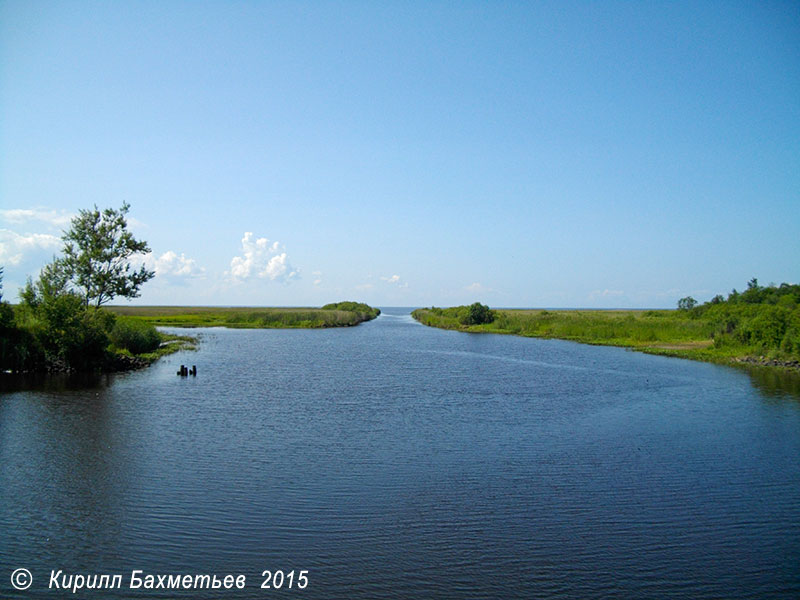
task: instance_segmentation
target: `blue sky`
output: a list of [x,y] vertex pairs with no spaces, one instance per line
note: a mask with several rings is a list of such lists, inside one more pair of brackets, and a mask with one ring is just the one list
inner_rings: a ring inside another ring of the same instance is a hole
[[15,301],[17,288],[60,250],[59,235],[79,208],[131,206],[131,228],[153,248],[145,262],[158,272],[135,303],[151,304],[316,305],[348,298],[380,305],[451,305],[479,300],[497,307],[671,307],[686,294],[704,300],[758,277],[761,283],[800,282],[800,10],[797,2],[463,2],[0,2],[0,265],[5,266],[4,297]]

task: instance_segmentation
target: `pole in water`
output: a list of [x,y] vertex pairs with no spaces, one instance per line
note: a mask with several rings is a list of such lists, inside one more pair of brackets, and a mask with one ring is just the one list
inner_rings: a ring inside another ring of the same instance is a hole
[[196,376],[197,372],[197,368],[194,364],[190,370],[186,365],[181,365],[179,370],[175,373],[179,376],[186,377],[190,375]]

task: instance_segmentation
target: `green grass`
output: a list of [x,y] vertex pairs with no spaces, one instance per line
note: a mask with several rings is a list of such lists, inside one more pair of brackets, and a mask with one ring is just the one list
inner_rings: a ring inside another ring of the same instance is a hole
[[111,306],[106,309],[118,315],[124,315],[150,323],[156,326],[187,327],[273,328],[319,328],[353,326],[376,317],[380,311],[376,309],[362,310],[343,310],[335,308],[267,308],[245,307],[198,307],[176,306]]
[[461,323],[458,316],[463,307],[418,309],[412,313],[415,319],[428,326],[469,332],[509,334],[531,337],[564,339],[583,343],[624,347],[650,353],[721,363],[736,363],[745,361],[790,364],[800,357],[770,350],[766,354],[763,345],[738,343],[729,336],[719,336],[719,323],[712,319],[697,318],[687,311],[665,310],[627,310],[605,311],[579,310],[496,310],[494,322],[468,326]]

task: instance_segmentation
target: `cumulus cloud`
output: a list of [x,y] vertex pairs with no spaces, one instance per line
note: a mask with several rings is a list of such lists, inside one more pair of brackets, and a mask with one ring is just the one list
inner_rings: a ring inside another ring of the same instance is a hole
[[242,255],[233,257],[231,261],[229,274],[236,281],[248,280],[254,277],[287,283],[297,278],[300,270],[295,269],[289,262],[287,254],[277,240],[271,243],[267,238],[261,238],[255,239],[252,232],[245,232],[241,241]]
[[48,209],[36,208],[38,209],[6,209],[0,210],[0,218],[9,223],[16,224],[20,224],[32,221],[43,222],[54,227],[62,228],[68,226],[73,216],[73,215],[63,210],[59,211]]
[[47,250],[55,250],[61,246],[61,241],[58,237],[48,234],[35,233],[23,235],[7,229],[0,229],[0,264],[5,265],[16,265],[20,263],[26,254],[36,251]]
[[199,277],[205,274],[205,269],[198,266],[195,260],[186,257],[184,253],[178,254],[170,250],[157,257],[153,263],[153,257],[151,253],[144,258],[146,264],[151,264],[157,276],[168,277]]

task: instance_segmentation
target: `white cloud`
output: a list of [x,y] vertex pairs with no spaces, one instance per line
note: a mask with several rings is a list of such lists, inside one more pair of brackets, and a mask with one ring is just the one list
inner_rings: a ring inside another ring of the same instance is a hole
[[7,229],[0,229],[0,265],[16,265],[20,263],[26,254],[36,251],[47,250],[55,250],[61,246],[61,241],[58,237],[48,234],[35,233],[22,235]]
[[254,277],[287,283],[298,277],[300,271],[291,266],[285,251],[281,252],[282,248],[278,241],[272,243],[266,238],[254,239],[252,232],[245,232],[241,242],[243,255],[234,257],[231,261],[230,276],[237,281],[241,281]]
[[[157,276],[168,277],[199,277],[204,274],[205,269],[197,265],[195,260],[186,257],[184,253],[178,254],[170,250],[157,257],[152,267]],[[152,257],[152,255],[148,255],[145,260]]]
[[400,276],[395,274],[389,277],[380,277],[381,280],[386,282],[390,284],[396,285],[400,288],[404,288],[408,287],[408,283],[402,282]]
[[62,228],[68,226],[73,216],[73,215],[62,210],[58,211],[50,209],[6,209],[0,210],[0,217],[7,222],[14,224],[20,224],[32,221],[38,221],[43,222],[54,227]]
[[322,272],[320,271],[314,271],[313,270],[312,275],[317,278],[313,280],[313,285],[318,286],[322,283]]

